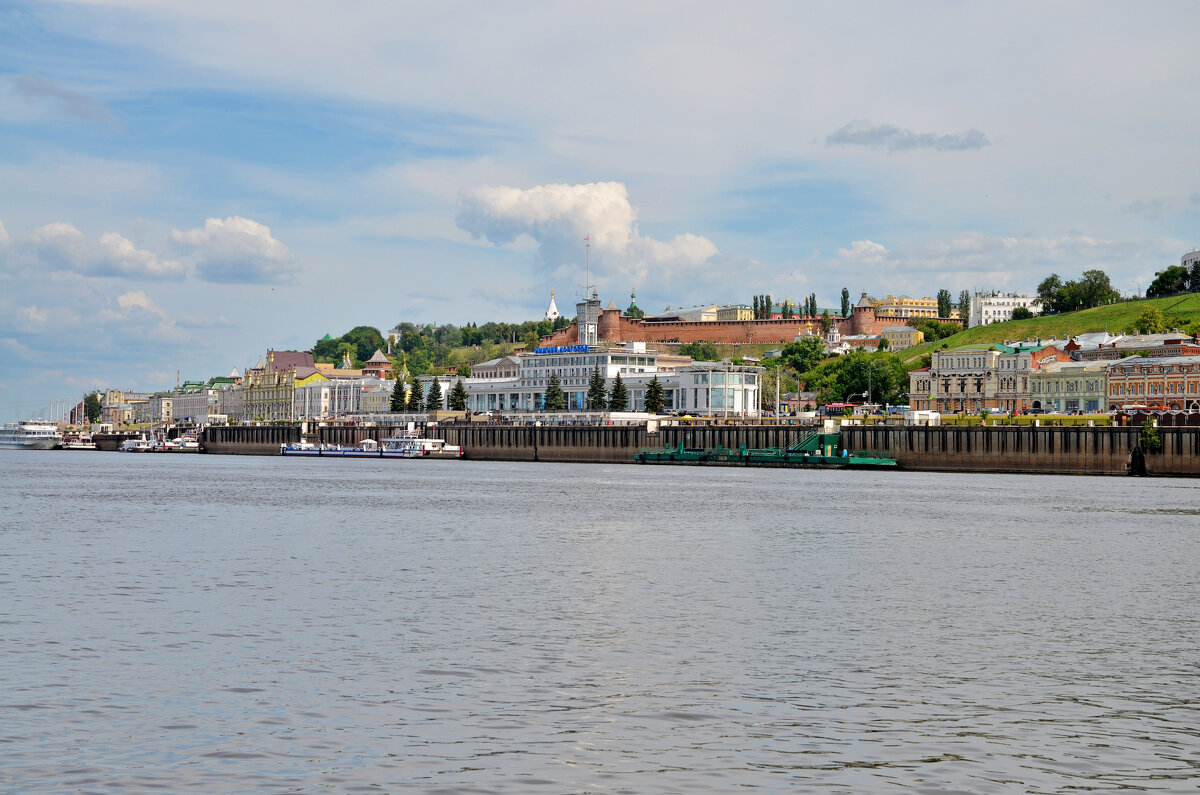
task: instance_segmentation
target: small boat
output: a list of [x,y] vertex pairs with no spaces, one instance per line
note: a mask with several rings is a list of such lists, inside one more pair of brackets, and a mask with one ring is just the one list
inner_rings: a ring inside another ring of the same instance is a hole
[[72,435],[64,436],[62,445],[63,449],[78,450],[96,450],[97,448],[91,435],[89,434]]
[[196,453],[200,452],[200,446],[199,441],[196,437],[184,435],[170,440],[164,440],[158,448],[161,452],[191,452]]
[[6,424],[0,431],[0,449],[22,449],[43,450],[56,449],[62,447],[63,437],[55,424],[37,420],[32,420]]
[[118,452],[154,452],[156,448],[155,444],[151,440],[144,438],[133,438],[124,440],[118,448]]

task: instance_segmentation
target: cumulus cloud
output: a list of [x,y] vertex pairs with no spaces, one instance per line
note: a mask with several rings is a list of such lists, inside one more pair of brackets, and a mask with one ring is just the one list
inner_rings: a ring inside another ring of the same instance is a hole
[[102,234],[96,243],[90,242],[72,223],[54,222],[40,227],[32,233],[28,241],[38,261],[53,268],[94,276],[127,277],[165,279],[182,279],[186,274],[180,262],[161,259],[152,252],[138,248],[124,236],[111,232]]
[[0,221],[0,246],[6,246],[11,243],[11,239],[2,221]]
[[47,105],[72,118],[83,122],[104,124],[115,130],[121,130],[120,126],[111,110],[101,101],[85,93],[71,89],[49,78],[33,73],[26,73],[3,78],[8,84],[10,92],[31,105]]
[[1087,269],[1098,268],[1107,272],[1115,285],[1136,275],[1150,264],[1160,261],[1160,250],[1170,250],[1170,242],[1138,240],[1110,240],[1083,235],[1045,236],[996,236],[970,231],[940,241],[900,242],[889,248],[871,241],[856,241],[848,248],[839,249],[835,257],[814,263],[814,267],[834,273],[862,274],[864,288],[876,291],[907,291],[929,296],[942,287],[954,289],[1013,289],[1029,292],[1047,275],[1055,271],[1065,278],[1074,278]]
[[719,254],[715,245],[707,238],[685,232],[665,242],[641,235],[625,184],[617,182],[578,184],[547,184],[528,189],[483,186],[461,192],[457,226],[496,245],[508,245],[524,234],[536,242],[540,264],[564,277],[582,265],[585,236],[590,238],[594,270],[601,276],[621,277],[638,286],[649,278],[689,272],[698,268]]
[[941,151],[958,151],[978,149],[991,145],[984,132],[975,129],[952,134],[917,133],[888,124],[877,125],[865,120],[855,120],[845,125],[826,138],[827,145],[855,145],[894,151],[901,151],[926,148]]
[[299,269],[288,247],[272,236],[269,227],[247,218],[235,216],[223,219],[207,218],[203,228],[185,231],[173,230],[171,240],[183,248],[198,252],[201,258],[195,271],[200,278],[214,282],[260,284],[275,284],[294,283]]
[[179,340],[182,336],[182,332],[172,318],[141,289],[124,293],[111,300],[108,307],[100,310],[97,314],[98,321],[122,326],[126,334],[130,332],[165,340]]

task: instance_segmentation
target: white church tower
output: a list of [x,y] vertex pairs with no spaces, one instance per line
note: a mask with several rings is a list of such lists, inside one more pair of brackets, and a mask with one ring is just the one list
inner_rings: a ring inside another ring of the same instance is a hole
[[559,318],[560,314],[556,306],[554,294],[552,290],[550,302],[545,314],[545,320],[553,322]]

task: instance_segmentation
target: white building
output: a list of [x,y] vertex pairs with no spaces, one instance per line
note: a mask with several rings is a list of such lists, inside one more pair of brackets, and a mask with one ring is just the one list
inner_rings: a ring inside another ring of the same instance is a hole
[[1192,251],[1181,256],[1181,265],[1186,269],[1190,270],[1200,262],[1200,249],[1195,249]]
[[1011,320],[1014,308],[1021,307],[1028,309],[1035,315],[1041,313],[1041,299],[1036,296],[1020,295],[1013,293],[977,293],[971,296],[968,327],[973,327]]
[[539,348],[534,353],[518,357],[519,368],[515,377],[498,375],[512,370],[500,360],[484,364],[480,370],[481,376],[464,379],[470,411],[532,412],[542,410],[545,391],[552,375],[557,375],[565,395],[567,411],[586,411],[588,390],[594,369],[599,368],[609,392],[618,373],[628,392],[630,411],[644,411],[646,389],[656,377],[664,391],[665,410],[680,410],[706,415],[757,416],[762,368],[731,365],[727,363],[697,363],[676,367],[677,357],[665,356],[666,362],[660,364],[658,352],[646,349],[644,342],[629,342],[622,348],[582,345]]

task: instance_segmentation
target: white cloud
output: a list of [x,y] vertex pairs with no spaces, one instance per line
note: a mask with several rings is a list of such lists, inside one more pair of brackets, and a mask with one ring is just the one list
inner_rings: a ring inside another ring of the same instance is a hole
[[6,246],[11,243],[11,239],[2,221],[0,221],[0,246]]
[[573,185],[552,184],[526,189],[510,187],[478,187],[462,191],[457,223],[462,228],[497,245],[511,245],[523,234],[537,242],[539,259],[545,268],[565,276],[564,271],[576,271],[583,265],[585,237],[591,238],[593,267],[599,276],[621,277],[637,287],[652,278],[663,278],[697,269],[719,254],[715,245],[706,237],[681,233],[668,242],[641,236],[625,185],[616,181]]
[[71,308],[64,306],[49,308],[35,304],[17,307],[13,315],[16,328],[25,333],[40,333],[50,331],[60,331],[75,327],[78,323],[79,317]]
[[234,216],[223,219],[207,218],[203,228],[185,231],[173,230],[170,237],[177,245],[198,252],[200,256],[196,271],[199,277],[208,281],[232,283],[276,284],[294,283],[299,269],[290,251],[283,243],[272,237],[269,227],[247,218]]
[[938,289],[1009,289],[1031,293],[1039,281],[1054,271],[1064,279],[1077,278],[1086,269],[1097,268],[1107,272],[1115,288],[1123,290],[1130,279],[1141,278],[1180,246],[1178,241],[1152,241],[1141,239],[1112,240],[1077,234],[1058,236],[993,236],[970,230],[939,241],[902,241],[889,248],[869,240],[854,241],[849,248],[838,249],[835,258],[811,262],[813,271],[855,275],[871,293],[904,292],[931,296]]
[[136,248],[132,242],[118,233],[110,232],[102,234],[97,242],[91,244],[80,231],[71,224],[63,222],[54,222],[38,228],[30,235],[29,242],[38,261],[53,268],[94,276],[169,279],[182,279],[186,273],[180,262],[160,259],[154,252]]
[[97,311],[97,319],[102,322],[121,326],[124,333],[131,333],[160,340],[177,341],[183,339],[184,334],[167,312],[154,301],[143,290],[134,290],[122,294],[111,300],[109,307]]

